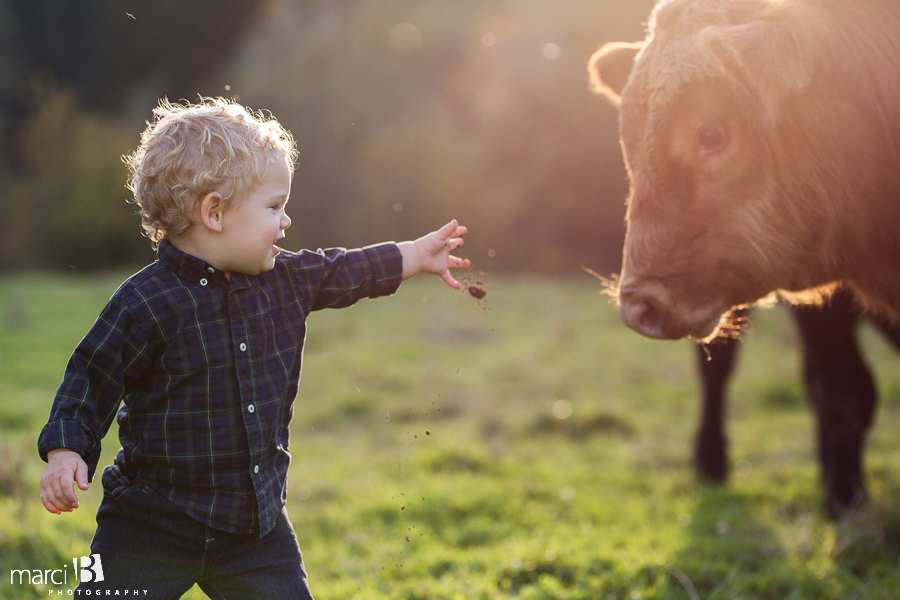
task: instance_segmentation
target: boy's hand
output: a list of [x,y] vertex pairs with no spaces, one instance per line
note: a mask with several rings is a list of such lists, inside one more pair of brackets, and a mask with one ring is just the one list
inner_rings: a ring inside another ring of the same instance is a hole
[[47,453],[48,464],[41,478],[41,500],[45,508],[51,513],[58,514],[65,512],[71,512],[78,507],[79,503],[73,488],[73,481],[77,483],[81,490],[88,490],[87,474],[88,470],[86,464],[80,455],[73,451],[63,448],[58,448]]
[[453,289],[460,290],[461,286],[450,273],[449,268],[465,268],[471,265],[469,260],[452,256],[450,252],[463,244],[464,240],[460,237],[468,231],[466,227],[458,225],[457,221],[453,220],[438,230],[419,238],[413,242],[405,242],[398,244],[403,258],[403,280],[407,279],[421,273],[431,273],[437,275]]

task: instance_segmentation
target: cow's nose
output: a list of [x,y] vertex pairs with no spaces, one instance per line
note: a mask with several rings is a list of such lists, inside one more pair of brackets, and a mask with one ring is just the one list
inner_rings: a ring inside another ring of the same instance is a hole
[[659,339],[665,339],[669,336],[664,335],[662,323],[663,319],[662,315],[666,305],[666,298],[662,297],[666,292],[663,288],[657,289],[643,287],[641,288],[626,288],[620,289],[619,298],[619,312],[620,318],[627,326],[647,337]]

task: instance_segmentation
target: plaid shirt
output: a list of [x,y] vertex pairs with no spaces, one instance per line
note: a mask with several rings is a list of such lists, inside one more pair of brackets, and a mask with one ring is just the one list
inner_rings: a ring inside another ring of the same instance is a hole
[[402,257],[393,243],[352,250],[281,252],[273,270],[255,276],[233,273],[229,281],[224,272],[163,242],[158,248],[158,260],[127,280],[115,293],[71,358],[38,445],[43,460],[52,448],[69,448],[84,457],[92,480],[100,457],[101,441],[116,415],[122,447],[115,460],[124,472],[152,486],[192,517],[220,531],[267,534],[286,500],[289,453],[289,426],[297,393],[308,314],[315,309],[347,307],[362,298],[393,294],[401,283]]

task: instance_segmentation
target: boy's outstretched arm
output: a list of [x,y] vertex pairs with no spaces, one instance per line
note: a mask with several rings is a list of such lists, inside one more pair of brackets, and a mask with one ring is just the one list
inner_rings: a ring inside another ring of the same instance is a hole
[[47,452],[48,464],[41,478],[41,500],[45,508],[52,513],[70,512],[78,507],[79,503],[73,489],[73,481],[77,483],[81,490],[88,490],[88,469],[86,463],[78,453],[64,448],[60,448]]
[[465,243],[461,237],[467,232],[467,227],[460,226],[455,219],[440,229],[415,240],[398,244],[403,260],[403,266],[402,279],[405,280],[421,273],[429,273],[437,275],[451,287],[457,290],[461,289],[461,285],[454,279],[449,270],[451,268],[465,268],[471,265],[469,260],[452,256],[450,252]]

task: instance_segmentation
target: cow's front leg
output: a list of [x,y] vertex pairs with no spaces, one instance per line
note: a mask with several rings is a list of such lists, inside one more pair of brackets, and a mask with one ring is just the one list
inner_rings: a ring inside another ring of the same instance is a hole
[[722,483],[726,481],[729,467],[727,443],[724,426],[725,396],[726,387],[734,368],[739,340],[732,338],[718,338],[708,345],[697,347],[697,357],[702,390],[701,422],[695,441],[694,463],[696,471],[701,478],[711,483]]
[[867,500],[862,466],[865,439],[874,415],[876,404],[876,391],[871,373],[861,354],[855,336],[858,313],[850,293],[840,289],[826,306],[821,308],[797,307],[793,310],[803,339],[804,373],[810,399],[816,412],[818,446],[823,480],[826,490],[826,511],[831,518],[836,518]]

